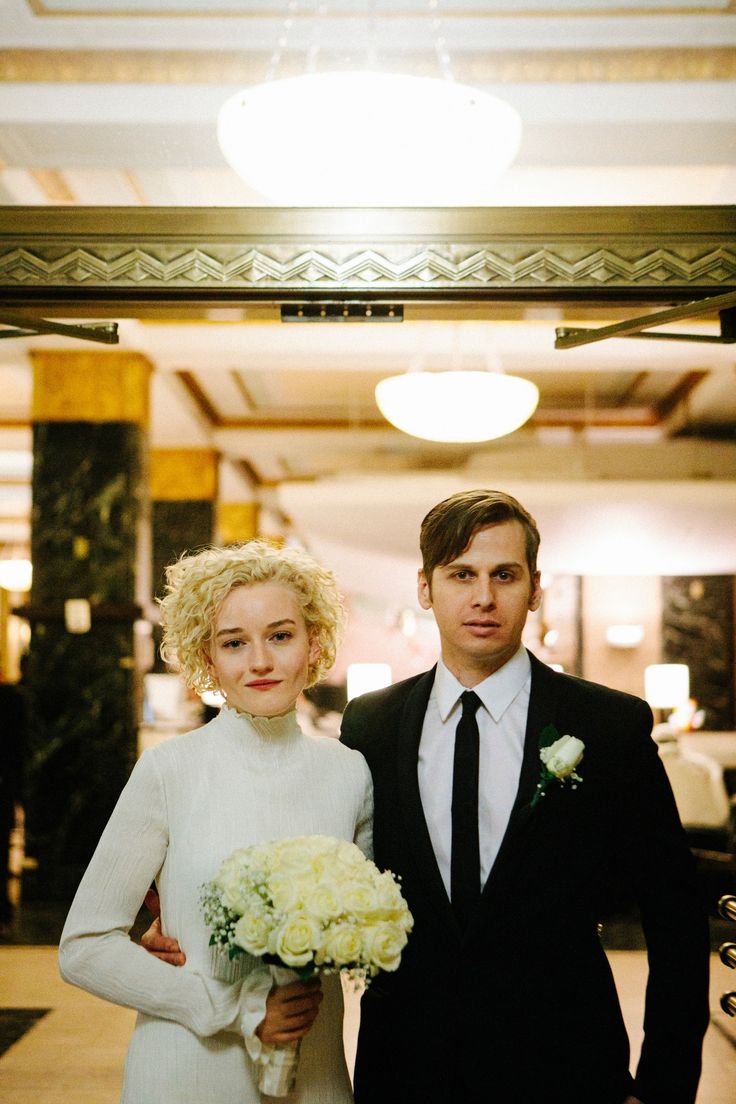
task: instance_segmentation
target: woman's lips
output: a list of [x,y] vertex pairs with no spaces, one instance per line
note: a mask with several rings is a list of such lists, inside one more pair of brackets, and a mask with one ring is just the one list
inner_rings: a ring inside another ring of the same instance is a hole
[[279,680],[257,680],[246,684],[248,689],[261,690],[267,690],[279,685]]

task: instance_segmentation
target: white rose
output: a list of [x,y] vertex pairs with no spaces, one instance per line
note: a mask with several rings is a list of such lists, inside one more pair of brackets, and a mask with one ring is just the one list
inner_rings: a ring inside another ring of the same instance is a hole
[[253,901],[254,895],[252,887],[241,877],[233,877],[220,886],[220,893],[223,904],[228,908],[237,913],[242,915]]
[[381,922],[363,931],[365,952],[371,964],[385,971],[395,971],[400,963],[401,953],[407,942],[407,937],[404,928],[398,924]]
[[573,774],[575,769],[582,759],[585,745],[582,741],[569,735],[564,735],[548,747],[540,750],[540,756],[548,771],[558,779],[565,778]]
[[234,942],[254,956],[265,954],[269,947],[269,937],[271,933],[272,926],[267,915],[263,913],[250,913],[240,918],[235,927]]
[[395,911],[404,907],[404,903],[400,888],[390,871],[384,871],[374,879],[378,908],[382,910]]
[[267,892],[276,910],[282,912],[289,912],[295,909],[300,902],[301,888],[299,881],[291,872],[283,873],[270,874],[267,884]]
[[336,856],[339,862],[347,868],[356,868],[361,866],[367,861],[363,853],[357,845],[351,842],[345,841],[340,841],[337,851]]
[[285,842],[278,862],[273,864],[275,868],[291,872],[297,875],[309,874],[313,868],[314,861],[318,850],[307,838],[297,838]]
[[344,912],[364,918],[375,913],[379,907],[378,893],[376,887],[368,881],[361,881],[354,879],[343,884],[340,891],[340,895]]
[[329,959],[338,967],[358,963],[361,959],[363,948],[363,939],[361,931],[357,925],[346,922],[335,925],[328,929],[327,935],[320,953],[321,960]]
[[302,911],[289,917],[273,932],[269,945],[271,952],[278,956],[285,965],[293,967],[303,966],[312,960],[314,949],[319,945],[320,928],[313,918]]
[[344,909],[338,896],[337,887],[334,882],[327,879],[306,890],[304,897],[304,908],[313,916],[322,921],[327,921],[337,918]]

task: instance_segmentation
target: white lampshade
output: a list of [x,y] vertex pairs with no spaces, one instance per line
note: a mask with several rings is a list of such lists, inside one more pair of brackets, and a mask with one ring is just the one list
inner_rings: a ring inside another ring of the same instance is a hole
[[424,206],[485,205],[493,184],[515,158],[521,140],[521,121],[515,109],[496,97],[450,80],[371,72],[329,72],[271,81],[239,91],[224,103],[218,115],[218,142],[228,163],[252,188],[279,205],[292,206]]
[[30,561],[25,559],[9,559],[0,561],[0,587],[11,593],[22,593],[30,590],[32,581],[32,566]]
[[685,664],[656,664],[645,667],[645,697],[650,706],[661,709],[672,709],[685,703],[689,697],[689,667]]
[[355,697],[367,692],[391,685],[392,674],[390,665],[383,663],[353,663],[348,665],[347,672],[347,697],[349,702]]
[[494,439],[509,434],[526,422],[536,408],[539,397],[538,389],[531,381],[499,373],[480,371],[423,372],[419,371],[386,378],[378,383],[375,390],[376,402],[387,420],[404,432],[420,438],[442,442],[474,442]]
[[623,649],[633,648],[639,645],[642,641],[644,637],[644,626],[640,624],[615,624],[611,625],[606,628],[606,641],[610,646]]

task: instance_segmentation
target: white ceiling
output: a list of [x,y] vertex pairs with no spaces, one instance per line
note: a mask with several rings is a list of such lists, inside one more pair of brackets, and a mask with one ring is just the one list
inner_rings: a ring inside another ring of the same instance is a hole
[[[543,524],[543,561],[548,570],[632,574],[692,570],[736,572],[736,426],[735,347],[618,339],[563,353],[552,348],[560,312],[546,307],[406,311],[406,322],[394,325],[281,326],[275,304],[257,308],[119,320],[122,346],[144,352],[153,362],[153,446],[209,445],[222,453],[221,493],[228,502],[256,494],[288,515],[297,534],[342,571],[347,590],[412,602],[417,524],[428,505],[461,486],[485,484],[517,488]],[[736,4],[718,0],[618,3],[614,0],[453,0],[217,1],[151,0],[0,0],[0,204],[202,206],[265,205],[225,165],[214,138],[217,110],[226,97],[245,84],[313,69],[365,68],[453,77],[502,96],[520,110],[525,132],[518,159],[487,199],[493,205],[733,204],[736,199]],[[426,445],[387,428],[375,406],[372,390],[379,377],[418,367],[494,367],[534,379],[543,394],[537,418],[513,437],[478,448]],[[75,342],[48,337],[0,341],[0,541],[21,548],[28,538],[30,369],[28,348],[77,348]],[[715,334],[715,321],[706,318],[673,328]],[[615,317],[600,309],[576,320],[601,324]]]

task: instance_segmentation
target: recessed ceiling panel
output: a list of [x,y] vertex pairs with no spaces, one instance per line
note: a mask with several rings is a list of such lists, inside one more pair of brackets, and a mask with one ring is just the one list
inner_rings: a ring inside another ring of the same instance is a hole
[[374,396],[375,385],[388,373],[333,369],[326,378],[322,372],[293,368],[286,372],[249,370],[240,373],[244,387],[253,401],[255,413],[271,416],[296,416],[303,414],[311,416],[357,418],[368,416],[372,420],[378,417]]

